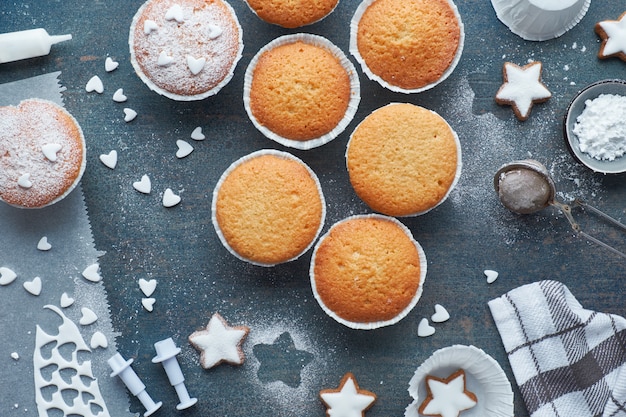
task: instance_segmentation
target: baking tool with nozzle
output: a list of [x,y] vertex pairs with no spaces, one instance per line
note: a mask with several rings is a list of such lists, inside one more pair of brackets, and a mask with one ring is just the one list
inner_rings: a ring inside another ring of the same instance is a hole
[[[622,257],[626,258],[626,254],[616,249],[604,242],[582,231],[580,225],[573,219],[571,206],[560,202],[556,200],[556,186],[547,169],[540,162],[533,160],[523,160],[512,162],[504,165],[497,171],[494,177],[494,187],[502,204],[512,212],[520,214],[531,214],[550,206],[556,207],[564,214],[575,233],[601,246]],[[577,199],[572,203],[599,216],[604,220],[626,232],[626,226],[613,218],[581,200]]]
[[71,34],[50,36],[44,28],[39,28],[27,30],[0,34],[0,64],[30,58],[42,56],[49,54],[52,46],[57,43],[72,39]]
[[197,398],[191,398],[184,383],[185,379],[176,356],[180,353],[181,349],[176,346],[172,338],[167,338],[154,344],[157,354],[152,360],[153,363],[161,363],[167,375],[171,385],[174,387],[179,398],[179,403],[176,407],[179,411],[190,407],[197,403]]
[[110,377],[119,376],[130,392],[140,400],[146,411],[142,416],[147,417],[154,413],[162,406],[162,402],[155,402],[146,391],[146,387],[134,371],[131,366],[133,359],[126,360],[118,353],[108,359],[108,363],[112,370]]

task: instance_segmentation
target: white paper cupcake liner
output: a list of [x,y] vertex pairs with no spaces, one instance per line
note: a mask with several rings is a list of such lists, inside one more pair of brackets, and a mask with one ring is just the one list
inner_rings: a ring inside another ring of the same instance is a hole
[[152,0],[149,0],[142,4],[134,16],[131,23],[128,43],[130,51],[130,60],[135,72],[149,89],[163,96],[176,101],[194,101],[201,100],[216,94],[231,81],[238,63],[242,56],[244,46],[243,41],[243,32],[233,7],[226,1],[222,2],[229,10],[238,29],[238,47],[236,56],[232,63],[226,76],[217,84],[212,88],[202,93],[193,95],[183,95],[174,93],[157,86],[143,71],[136,58],[136,52],[134,49],[134,34],[136,25],[144,10]]
[[511,32],[526,40],[533,41],[543,41],[560,37],[579,23],[588,10],[591,0],[490,0],[499,20],[507,26]]
[[280,263],[284,263],[296,260],[305,253],[312,247],[319,236],[324,225],[326,214],[326,204],[320,181],[314,171],[305,163],[300,159],[290,153],[271,149],[263,149],[249,154],[240,158],[231,164],[224,172],[218,181],[213,191],[211,209],[212,217],[212,222],[219,239],[223,246],[233,255],[241,260],[257,266],[270,267],[277,265],[278,263],[262,263],[251,260],[242,256],[231,247],[224,236],[216,217],[217,197],[221,186],[230,173],[236,168],[243,163],[263,155],[273,155],[282,158],[292,160],[298,162],[305,167],[314,181],[318,190],[321,201],[322,209],[320,224],[315,236],[311,241],[307,247],[294,257]]
[[[343,132],[352,120],[357,110],[360,100],[360,84],[357,72],[352,63],[341,50],[331,42],[322,36],[305,33],[296,33],[298,34],[285,35],[275,39],[260,49],[251,61],[245,73],[243,95],[244,107],[250,119],[255,127],[268,138],[284,146],[301,150],[309,150],[323,145],[334,139]],[[250,106],[250,93],[255,66],[263,53],[281,45],[294,43],[299,41],[325,49],[335,56],[346,70],[350,80],[351,95],[345,115],[335,128],[323,136],[304,141],[294,140],[280,136],[258,122],[253,113]]]
[[[418,302],[423,292],[423,287],[427,272],[427,261],[425,253],[419,242],[417,242],[408,228],[394,217],[386,216],[378,214],[364,214],[351,216],[337,222],[320,238],[313,251],[310,266],[309,273],[312,290],[314,297],[317,301],[324,312],[338,322],[350,328],[360,330],[371,330],[392,325],[396,323],[408,315]],[[355,322],[349,321],[340,317],[328,307],[325,304],[318,294],[315,279],[315,275],[314,271],[316,255],[320,245],[329,234],[334,227],[344,222],[360,218],[377,218],[390,221],[398,225],[413,243],[417,250],[420,262],[420,278],[419,285],[415,294],[410,303],[396,316],[389,320],[373,322]]]
[[414,401],[405,409],[405,417],[420,417],[418,409],[427,396],[425,382],[426,375],[430,375],[440,378],[446,378],[457,370],[461,369],[465,370],[467,390],[475,394],[477,398],[477,403],[474,407],[462,412],[462,417],[512,417],[514,412],[512,387],[500,365],[493,358],[477,347],[461,345],[453,345],[436,351],[418,367],[410,381],[408,391]]
[[359,63],[364,73],[370,80],[378,82],[382,86],[392,91],[407,94],[419,93],[431,89],[445,80],[450,76],[460,61],[463,52],[465,35],[464,32],[464,26],[458,9],[452,0],[447,0],[452,9],[457,19],[460,31],[459,44],[455,55],[452,61],[448,67],[437,81],[415,89],[406,89],[389,83],[376,74],[372,72],[358,50],[357,39],[358,29],[359,23],[363,15],[369,6],[377,0],[365,0],[357,7],[350,24],[350,36],[349,51]]
[[[431,211],[446,201],[449,196],[457,184],[461,176],[463,163],[462,162],[462,152],[460,140],[456,132],[449,124],[446,120],[433,110],[428,110],[431,112],[442,118],[446,123],[450,129],[454,137],[457,150],[457,165],[454,178],[448,190],[438,203],[429,209],[414,213],[402,216],[396,216],[399,217],[413,217],[425,214]],[[345,158],[347,163],[347,158],[348,152],[352,138],[352,134],[346,146]],[[385,106],[399,105],[403,103],[390,103]],[[356,130],[360,124],[354,129]]]

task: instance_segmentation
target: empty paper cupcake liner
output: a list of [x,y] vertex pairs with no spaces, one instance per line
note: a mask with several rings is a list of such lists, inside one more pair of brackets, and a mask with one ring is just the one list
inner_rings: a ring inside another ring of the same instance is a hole
[[477,404],[473,407],[462,412],[463,417],[512,417],[514,412],[512,387],[500,365],[493,358],[477,347],[461,345],[453,345],[436,351],[418,367],[410,381],[408,391],[414,401],[406,408],[405,417],[419,417],[418,409],[427,396],[425,381],[426,376],[430,375],[439,378],[445,378],[462,368],[465,372],[467,390],[475,394],[477,398]]

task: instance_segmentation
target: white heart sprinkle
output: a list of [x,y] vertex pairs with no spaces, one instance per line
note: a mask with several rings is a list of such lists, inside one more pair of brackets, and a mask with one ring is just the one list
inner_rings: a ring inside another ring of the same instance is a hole
[[81,317],[79,321],[80,324],[85,326],[88,325],[93,324],[98,318],[98,316],[90,309],[86,307],[82,307],[84,308],[81,308]]
[[15,361],[19,360],[20,357],[18,353],[16,352],[12,352],[10,355],[12,359],[17,360]]
[[153,307],[156,301],[156,299],[154,298],[142,298],[141,302],[143,307],[146,311],[151,312],[153,311]]
[[223,33],[223,29],[220,27],[216,25],[210,24],[208,24],[207,29],[207,37],[212,40],[217,38],[218,37]]
[[69,296],[68,295],[68,294],[64,292],[61,297],[60,301],[60,305],[62,308],[66,308],[70,306],[74,303],[75,300]]
[[175,20],[179,23],[185,22],[184,21],[183,11],[180,5],[176,4],[173,5],[173,6],[168,9],[165,15],[165,19],[168,20]]
[[148,35],[149,34],[153,31],[154,31],[158,30],[158,26],[156,22],[148,19],[144,21],[144,34]]
[[17,278],[17,274],[12,270],[6,267],[0,267],[0,285],[5,286],[3,285],[7,285],[11,283]]
[[127,99],[126,95],[124,95],[123,90],[124,89],[120,88],[114,93],[113,97],[113,101],[118,102],[125,102]]
[[168,55],[166,51],[161,51],[157,60],[157,64],[164,67],[169,65],[174,62],[174,58]]
[[56,162],[57,158],[57,153],[61,150],[62,146],[60,144],[54,143],[49,143],[42,146],[42,151],[44,155],[48,160],[52,162]]
[[205,139],[205,136],[202,131],[202,127],[197,127],[192,131],[191,136],[191,137],[193,140],[200,141]]
[[102,332],[98,331],[96,331],[92,336],[91,340],[90,341],[90,345],[91,349],[104,348],[106,349],[108,346],[108,341],[106,337]]
[[441,323],[447,321],[450,317],[449,313],[448,312],[442,305],[436,303],[435,308],[435,313],[431,316],[431,320],[435,323]]
[[91,92],[95,91],[100,94],[104,92],[104,87],[102,82],[100,78],[96,75],[91,78],[88,82],[85,87],[87,92]]
[[128,108],[124,108],[124,113],[125,115],[124,120],[125,122],[129,122],[135,119],[137,115],[136,111],[135,111],[132,109]]
[[31,294],[35,296],[36,296],[40,295],[42,288],[42,283],[40,277],[35,277],[32,281],[28,281],[23,284],[24,289]]
[[187,59],[187,63],[189,68],[193,75],[197,75],[200,71],[201,72],[207,60],[203,57],[198,59],[188,54]]
[[41,251],[47,251],[51,249],[52,247],[50,243],[48,241],[46,236],[43,236],[39,241],[37,245],[37,249]]
[[82,272],[82,276],[89,281],[94,282],[98,282],[102,279],[98,271],[99,269],[99,263],[95,263],[85,268],[86,269]]
[[151,182],[150,178],[146,175],[143,175],[140,181],[134,182],[132,183],[134,189],[141,193],[146,194],[150,194],[151,190]]
[[484,270],[484,273],[487,279],[487,283],[490,284],[494,282],[498,277],[498,272],[493,270]]
[[177,140],[176,143],[178,149],[176,153],[176,157],[180,159],[185,157],[192,153],[194,149],[189,143],[183,140]]
[[109,72],[113,71],[118,68],[119,64],[118,62],[114,61],[111,57],[107,57],[105,61],[105,69],[108,73]]
[[181,197],[173,193],[173,191],[169,188],[167,188],[164,192],[162,202],[163,206],[168,208],[176,205],[180,203],[181,199]]
[[116,150],[112,150],[107,154],[101,154],[99,157],[100,161],[106,166],[111,169],[115,168],[117,164],[117,152]]
[[18,179],[18,185],[23,188],[27,189],[32,187],[33,184],[30,180],[30,173],[26,173],[21,175]]
[[422,318],[419,324],[418,329],[418,336],[421,337],[427,337],[433,335],[435,332],[435,328],[431,326],[430,325],[427,318]]
[[156,279],[146,280],[142,278],[138,281],[141,291],[143,292],[146,297],[150,297],[154,292],[156,288],[157,283]]

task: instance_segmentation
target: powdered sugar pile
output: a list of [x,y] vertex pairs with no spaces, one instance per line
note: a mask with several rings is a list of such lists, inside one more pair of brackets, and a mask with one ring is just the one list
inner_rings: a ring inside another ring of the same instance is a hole
[[611,161],[622,156],[626,151],[626,97],[612,94],[602,94],[592,100],[586,100],[584,110],[577,118],[573,131],[579,141],[579,147],[581,151],[596,159]]

